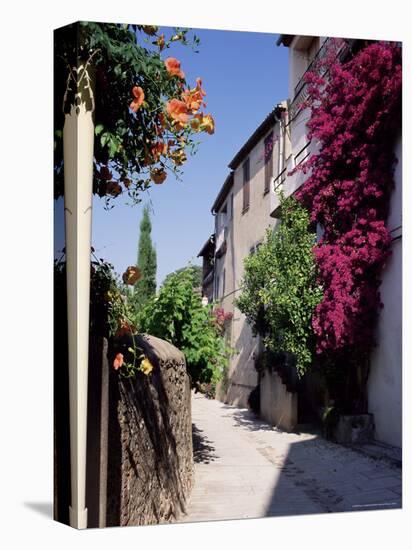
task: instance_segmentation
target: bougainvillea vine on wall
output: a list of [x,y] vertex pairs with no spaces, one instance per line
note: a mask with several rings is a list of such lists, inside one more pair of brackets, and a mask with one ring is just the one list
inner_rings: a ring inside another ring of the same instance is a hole
[[330,40],[329,52],[306,76],[309,98],[303,107],[310,107],[309,137],[317,146],[317,152],[298,168],[309,176],[296,196],[310,211],[312,221],[320,224],[324,231],[322,238],[315,248],[320,283],[324,290],[323,298],[315,310],[312,321],[317,340],[317,352],[320,358],[326,358],[333,362],[337,356],[347,358],[349,362],[365,360],[374,344],[374,329],[381,304],[379,290],[381,274],[390,253],[391,238],[386,223],[391,192],[394,186],[393,176],[395,161],[393,151],[394,139],[400,133],[401,115],[401,85],[402,79],[401,48],[395,43],[381,42],[369,43],[345,62],[341,62],[342,42]]

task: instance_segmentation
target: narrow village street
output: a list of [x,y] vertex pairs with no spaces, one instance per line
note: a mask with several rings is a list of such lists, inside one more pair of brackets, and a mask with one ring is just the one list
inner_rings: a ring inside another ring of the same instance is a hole
[[402,41],[274,32],[224,32],[220,29],[81,21],[59,27],[54,33],[54,298],[53,459],[54,519],[78,529],[302,515],[402,508],[402,456],[403,434],[402,218],[403,150],[402,111]]
[[187,513],[180,521],[189,522],[331,512],[388,509],[400,508],[402,487],[401,468],[387,460],[372,458],[356,451],[330,442],[315,434],[297,432],[293,433],[282,432],[259,420],[248,410],[226,405],[218,401],[209,399],[200,394],[192,394],[193,439],[195,466],[195,484],[188,504]]

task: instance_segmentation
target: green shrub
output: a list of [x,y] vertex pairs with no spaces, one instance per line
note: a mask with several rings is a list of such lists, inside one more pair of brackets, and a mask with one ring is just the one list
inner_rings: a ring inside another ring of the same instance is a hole
[[192,380],[192,385],[211,382],[215,383],[220,380],[229,356],[229,349],[216,324],[211,305],[203,306],[200,295],[194,290],[195,269],[189,267],[181,271],[170,274],[161,287],[156,297],[152,298],[138,314],[136,321],[139,331],[148,333],[168,341],[177,347],[185,354],[188,370]]
[[268,230],[264,242],[255,253],[245,259],[245,272],[241,285],[242,293],[236,301],[237,307],[244,313],[254,332],[263,336],[264,344],[269,351],[292,353],[296,358],[296,364],[299,375],[303,375],[313,362],[314,336],[311,322],[313,311],[322,298],[322,290],[317,283],[313,247],[316,241],[316,234],[309,230],[310,220],[307,212],[293,196],[286,199],[280,194],[281,208],[281,223],[275,231]]

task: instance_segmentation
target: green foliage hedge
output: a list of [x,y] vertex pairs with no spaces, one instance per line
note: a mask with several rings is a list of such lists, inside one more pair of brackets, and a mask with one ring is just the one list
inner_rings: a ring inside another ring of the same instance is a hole
[[193,267],[188,268],[169,275],[160,289],[156,297],[151,299],[139,313],[136,321],[139,331],[148,333],[170,342],[182,351],[185,355],[187,363],[188,371],[192,379],[192,384],[216,382],[220,380],[227,364],[230,350],[227,346],[213,314],[211,305],[203,306],[200,295],[194,290],[194,283],[196,276],[196,271]]
[[255,253],[248,256],[245,261],[245,271],[241,286],[242,292],[236,302],[237,307],[244,313],[255,334],[262,335],[266,348],[273,352],[286,352],[294,354],[299,375],[303,375],[313,361],[314,335],[311,322],[313,311],[322,298],[322,290],[317,283],[313,247],[316,242],[316,234],[309,229],[310,222],[308,213],[293,197],[285,198],[280,194],[281,223],[275,231],[268,229],[265,240]]

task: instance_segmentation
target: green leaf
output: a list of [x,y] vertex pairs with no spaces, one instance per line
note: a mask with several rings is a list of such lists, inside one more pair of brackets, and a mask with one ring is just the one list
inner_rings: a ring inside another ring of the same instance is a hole
[[104,147],[110,138],[110,134],[106,132],[101,135],[100,140],[101,146]]

